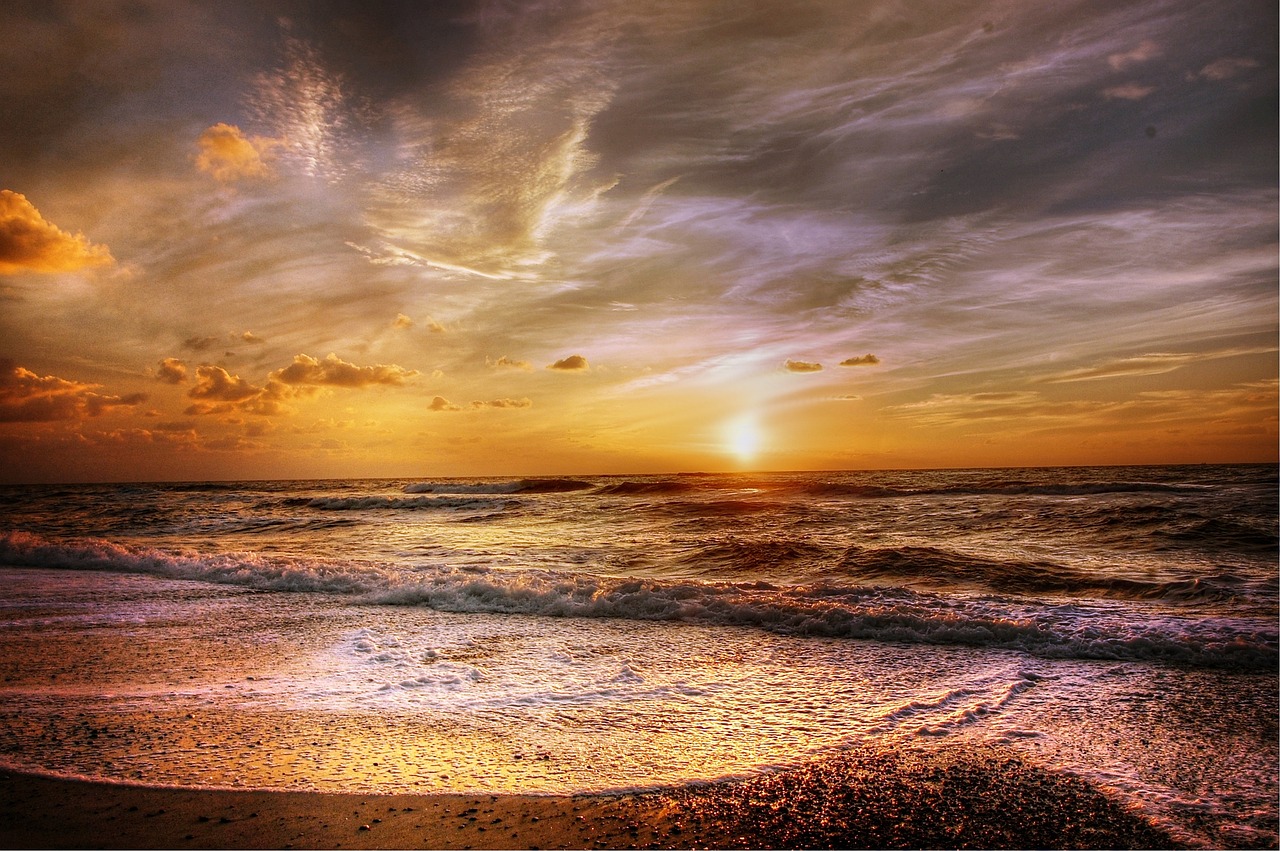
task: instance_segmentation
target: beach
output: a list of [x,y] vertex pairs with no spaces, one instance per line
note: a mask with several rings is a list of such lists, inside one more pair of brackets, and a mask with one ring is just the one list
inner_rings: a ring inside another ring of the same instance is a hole
[[555,796],[503,795],[384,795],[176,789],[58,779],[11,773],[0,774],[0,843],[9,848],[515,848],[907,848],[952,847],[1169,848],[1177,842],[1083,781],[1034,767],[1010,753],[944,747],[906,752],[858,750],[795,769],[744,780],[635,794]]

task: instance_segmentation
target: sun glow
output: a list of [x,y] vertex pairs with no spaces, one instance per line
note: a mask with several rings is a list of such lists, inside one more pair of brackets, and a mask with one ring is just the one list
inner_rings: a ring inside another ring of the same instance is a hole
[[728,423],[725,430],[727,450],[741,462],[746,463],[754,460],[759,451],[761,443],[761,434],[754,418],[750,416],[742,416]]

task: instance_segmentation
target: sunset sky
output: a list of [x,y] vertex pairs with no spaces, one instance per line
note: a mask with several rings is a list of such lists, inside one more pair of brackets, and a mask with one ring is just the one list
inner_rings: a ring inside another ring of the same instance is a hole
[[1277,14],[1275,1],[976,2],[613,0],[582,2],[31,2],[0,6],[0,479],[52,481],[544,474],[1276,460],[1277,444]]

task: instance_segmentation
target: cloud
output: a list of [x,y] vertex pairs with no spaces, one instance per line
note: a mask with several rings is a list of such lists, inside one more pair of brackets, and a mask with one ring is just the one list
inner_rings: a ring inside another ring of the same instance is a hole
[[305,354],[296,355],[291,365],[271,373],[269,377],[287,385],[335,386],[353,388],[359,388],[371,385],[383,385],[400,386],[420,373],[416,370],[412,370],[396,365],[377,365],[362,367],[341,360],[336,354],[331,353],[322,361]]
[[1156,352],[1118,359],[1094,366],[1066,371],[1041,378],[1038,383],[1048,384],[1065,383],[1123,377],[1165,374],[1192,363],[1217,360],[1240,356],[1275,353],[1275,346],[1229,348],[1200,352]]
[[809,373],[822,371],[823,367],[820,363],[814,362],[788,360],[782,365],[786,371],[798,373]]
[[256,80],[256,90],[249,105],[250,110],[263,124],[274,128],[281,141],[280,157],[306,174],[335,182],[364,167],[364,142],[377,111],[368,100],[360,96],[349,79],[327,67],[319,50],[308,41],[286,34],[280,65],[272,72],[260,74]]
[[179,384],[185,382],[188,376],[186,363],[180,359],[169,357],[160,361],[156,373],[157,380],[171,384]]
[[413,319],[403,313],[399,313],[391,324],[392,327],[398,329],[408,329],[413,327],[414,323]]
[[428,330],[434,333],[442,333],[446,332],[445,326],[428,316],[427,325]]
[[1103,90],[1102,95],[1108,99],[1118,99],[1134,101],[1143,99],[1155,91],[1155,86],[1146,86],[1135,83],[1128,83],[1117,86],[1109,87]]
[[222,123],[206,128],[197,141],[200,150],[196,157],[195,162],[197,168],[222,183],[251,179],[269,179],[275,175],[269,163],[274,149],[282,144],[280,140],[269,139],[261,137],[246,137],[238,127]]
[[249,344],[256,345],[265,344],[266,340],[250,331],[244,331],[237,339]]
[[[492,361],[486,358],[486,364],[494,368],[499,368],[514,369],[526,371],[532,370],[532,364],[527,361],[513,359],[504,355]],[[553,366],[548,368],[558,368]],[[557,363],[564,363],[562,361]]]
[[[444,112],[403,104],[397,115],[405,140],[401,150],[414,152],[398,173],[388,175],[377,188],[381,203],[370,218],[385,240],[380,252],[450,272],[501,278],[521,277],[550,257],[558,225],[569,220],[614,178],[589,175],[599,159],[588,143],[593,121],[609,103],[618,84],[611,67],[623,10],[590,4],[549,14],[541,4],[514,4],[479,16],[476,48],[442,89],[453,109]],[[511,49],[517,43],[531,49]]]
[[556,361],[545,368],[549,369],[563,371],[585,371],[589,369],[589,365],[587,359],[580,355],[575,354]]
[[1108,56],[1108,63],[1112,69],[1119,71],[1136,64],[1144,63],[1161,55],[1162,51],[1156,43],[1150,40],[1145,40],[1128,52],[1117,52]]
[[242,402],[260,395],[264,388],[257,387],[242,378],[230,374],[222,367],[211,365],[201,365],[196,369],[196,383],[188,393],[189,397],[193,399],[232,403]]
[[428,407],[431,411],[458,411],[462,409],[458,406],[453,404],[441,396],[435,396]]
[[0,191],[0,275],[13,275],[26,272],[47,273],[68,272],[110,264],[114,259],[105,245],[92,245],[84,235],[67,233],[45,219],[24,195],[6,189]]
[[1201,78],[1217,82],[1229,79],[1239,74],[1260,66],[1259,62],[1250,58],[1223,58],[1214,61],[1203,67],[1198,74]]
[[204,351],[215,346],[220,342],[222,338],[215,336],[192,336],[183,341],[182,347],[194,351]]
[[532,401],[527,398],[518,399],[503,398],[487,401],[473,401],[470,406],[477,409],[484,408],[515,409],[532,407]]
[[105,396],[94,392],[99,385],[76,382],[50,375],[42,376],[6,360],[0,360],[0,422],[48,422],[96,417],[111,408],[136,406],[147,399],[146,394],[138,393],[125,396]]
[[881,363],[880,358],[873,354],[869,353],[867,355],[851,357],[840,362],[839,366],[846,367],[871,366]]

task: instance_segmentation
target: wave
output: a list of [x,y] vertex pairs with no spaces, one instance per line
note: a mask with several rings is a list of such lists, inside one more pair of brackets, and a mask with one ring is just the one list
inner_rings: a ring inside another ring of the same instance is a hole
[[705,573],[723,572],[732,573],[741,571],[752,573],[763,571],[775,572],[779,566],[800,563],[819,563],[830,557],[832,553],[827,547],[802,539],[772,539],[765,541],[728,537],[719,537],[703,540],[682,555],[680,561],[688,565],[695,566]]
[[1138,481],[1037,483],[1021,481],[992,481],[981,483],[933,487],[910,488],[836,482],[823,482],[800,485],[799,490],[806,495],[822,497],[840,497],[885,498],[931,496],[1070,496],[1133,493],[1205,493],[1206,486],[1193,484],[1174,484]]
[[924,546],[904,546],[881,548],[853,547],[847,549],[839,567],[840,576],[864,581],[877,579],[918,580],[944,585],[976,585],[1003,593],[1085,595],[1121,599],[1184,602],[1226,601],[1239,597],[1244,591],[1232,575],[1164,580],[1147,580],[1124,577],[1101,577],[1049,561],[1002,561]]
[[404,486],[403,492],[411,494],[429,493],[440,494],[513,494],[536,493],[561,493],[588,490],[596,486],[592,482],[575,479],[543,478],[533,478],[495,482],[473,482],[435,481],[412,483]]
[[[1262,529],[1248,523],[1225,518],[1192,515],[1156,532],[1164,539],[1177,544],[1231,551],[1262,553],[1275,553],[1280,547],[1280,539],[1274,529]],[[1270,521],[1274,524],[1274,515]]]
[[786,513],[795,509],[794,504],[772,500],[742,499],[713,499],[700,501],[688,500],[674,500],[662,502],[646,503],[643,508],[670,515],[690,518],[723,517],[767,513]]
[[628,481],[600,486],[596,492],[603,495],[656,495],[682,493],[695,489],[695,485],[686,481],[661,480],[661,481],[644,482]]
[[510,500],[453,497],[420,496],[416,497],[399,497],[379,495],[343,497],[330,496],[290,500],[290,504],[331,511],[354,510],[439,510],[460,511],[501,509],[513,504]]
[[1072,605],[1027,604],[996,598],[957,598],[900,588],[850,587],[824,583],[778,588],[766,584],[618,578],[544,570],[511,571],[449,566],[411,569],[376,563],[333,563],[258,554],[204,554],[125,546],[101,540],[54,541],[26,532],[0,533],[0,565],[103,570],[223,583],[275,591],[304,591],[356,596],[361,602],[400,605],[420,605],[447,612],[634,619],[757,628],[788,635],[932,644],[954,644],[1019,651],[1043,657],[1157,662],[1200,667],[1274,671],[1280,659],[1276,626],[1270,619],[1161,617],[1136,621],[1122,611]]

